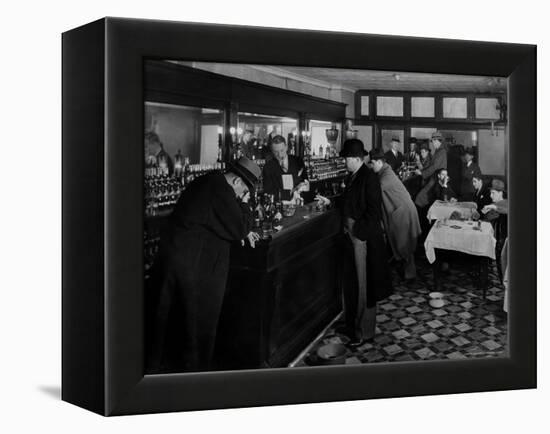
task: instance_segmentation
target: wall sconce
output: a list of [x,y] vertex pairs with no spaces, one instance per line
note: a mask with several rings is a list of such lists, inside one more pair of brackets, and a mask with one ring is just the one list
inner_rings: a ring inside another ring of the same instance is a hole
[[234,127],[230,127],[229,132],[230,132],[231,140],[232,145],[235,145],[237,139],[236,134],[237,129]]

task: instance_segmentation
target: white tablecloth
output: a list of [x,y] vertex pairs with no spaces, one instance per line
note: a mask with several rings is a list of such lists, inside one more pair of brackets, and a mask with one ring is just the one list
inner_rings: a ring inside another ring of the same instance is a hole
[[446,225],[441,221],[436,222],[432,227],[425,241],[424,245],[428,261],[432,263],[436,260],[435,253],[435,249],[441,249],[452,250],[478,256],[485,256],[495,260],[495,250],[496,242],[493,229],[490,223],[486,222],[481,222],[481,230],[475,230],[477,227],[477,222],[465,221],[448,220]]
[[472,211],[477,209],[476,203],[472,202],[456,202],[454,203],[437,200],[431,206],[428,211],[427,216],[429,221],[442,219],[449,218],[454,211],[459,212],[464,219],[469,219],[472,215]]

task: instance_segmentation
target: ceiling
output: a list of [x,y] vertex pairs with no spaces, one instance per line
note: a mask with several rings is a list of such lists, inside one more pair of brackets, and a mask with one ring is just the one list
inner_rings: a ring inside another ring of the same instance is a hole
[[262,69],[280,75],[287,75],[296,79],[303,78],[314,81],[329,87],[340,87],[355,91],[360,89],[379,90],[445,92],[485,92],[489,93],[506,91],[507,79],[499,77],[473,76],[399,72],[357,70],[330,68],[320,68],[289,66],[282,66],[270,67],[250,65],[254,68]]

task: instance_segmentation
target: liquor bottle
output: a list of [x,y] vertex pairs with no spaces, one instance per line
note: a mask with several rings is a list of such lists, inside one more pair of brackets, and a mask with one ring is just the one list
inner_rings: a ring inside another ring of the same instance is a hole
[[255,206],[253,216],[254,214],[254,228],[258,230],[261,228],[261,225],[265,217],[265,211],[260,200],[257,190],[254,195],[254,202]]
[[185,157],[184,167],[183,180],[183,185],[187,187],[192,180],[191,177],[191,169],[190,164],[189,157]]
[[183,155],[181,154],[181,150],[178,150],[178,151],[175,157],[174,166],[174,176],[177,178],[181,177],[183,172],[183,163],[184,165]]
[[282,208],[281,195],[281,191],[279,190],[278,189],[276,198],[273,206],[274,210],[273,221],[274,224],[279,224],[282,219]]
[[319,157],[322,158],[324,154],[324,149],[322,145],[320,145],[319,148]]

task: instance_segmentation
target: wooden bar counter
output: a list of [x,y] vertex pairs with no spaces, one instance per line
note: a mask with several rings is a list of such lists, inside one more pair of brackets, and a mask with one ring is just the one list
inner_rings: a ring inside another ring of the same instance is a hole
[[282,219],[283,229],[273,235],[272,239],[260,241],[255,247],[236,245],[231,249],[231,265],[226,296],[218,330],[218,357],[222,369],[239,369],[287,366],[335,317],[341,310],[341,276],[340,265],[342,236],[339,211],[334,209],[320,213],[308,206],[297,208],[295,216]]

